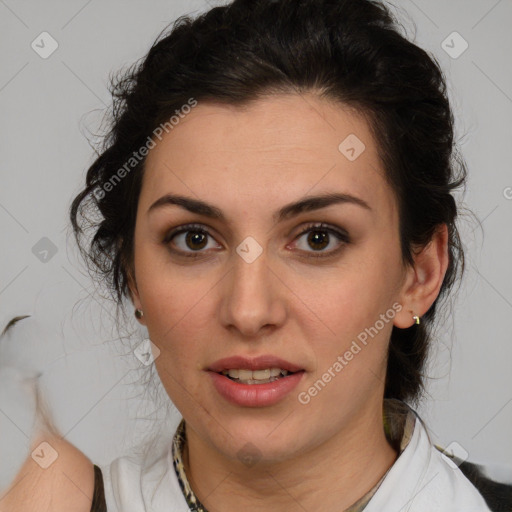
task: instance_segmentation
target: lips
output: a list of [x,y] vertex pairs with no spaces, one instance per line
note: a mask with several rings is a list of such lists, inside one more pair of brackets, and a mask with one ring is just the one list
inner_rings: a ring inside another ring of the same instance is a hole
[[281,358],[268,354],[252,358],[241,356],[232,356],[218,360],[209,366],[207,370],[218,373],[224,370],[238,369],[257,370],[262,370],[270,368],[279,368],[293,373],[304,369],[296,364],[295,364]]

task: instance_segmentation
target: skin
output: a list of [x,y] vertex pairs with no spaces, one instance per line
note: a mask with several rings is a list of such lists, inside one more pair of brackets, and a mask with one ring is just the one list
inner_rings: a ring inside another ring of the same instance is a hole
[[94,489],[94,470],[93,463],[76,447],[56,432],[44,430],[37,433],[30,444],[30,453],[40,454],[48,451],[47,445],[40,445],[47,442],[57,454],[57,458],[46,468],[42,467],[29,455],[9,488],[0,494],[0,512],[29,512],[50,510],[54,512],[89,512],[91,508]]
[[[398,456],[384,436],[382,413],[387,348],[392,327],[407,328],[415,322],[411,316],[424,314],[437,297],[448,263],[446,226],[441,226],[429,245],[416,253],[414,266],[405,266],[401,260],[397,199],[385,179],[375,140],[364,117],[358,112],[310,94],[273,95],[256,101],[246,108],[201,102],[149,151],[138,207],[135,232],[134,275],[129,284],[134,305],[145,312],[140,322],[147,326],[151,340],[161,351],[155,363],[165,389],[186,420],[185,471],[194,491],[208,510],[295,511],[344,510],[374,486]],[[206,368],[218,359],[233,355],[254,356],[271,353],[306,369],[299,386],[275,406],[243,407],[231,404],[216,392]],[[403,308],[306,406],[298,401],[298,393],[308,390],[349,347],[358,334],[374,324],[396,302]],[[370,209],[352,203],[336,204],[274,223],[272,214],[283,206],[307,196],[330,192],[348,193],[365,201]],[[147,213],[152,203],[168,192],[212,203],[224,213],[226,221],[205,217],[172,204]],[[163,240],[172,229],[193,222],[211,231],[197,259],[180,256],[174,251],[197,254],[199,243],[187,245],[184,233],[164,244]],[[349,233],[349,243],[342,243],[331,233],[320,252],[300,230],[319,221]],[[349,161],[337,148],[349,134],[355,134],[367,147],[355,161]],[[263,248],[260,257],[248,264],[235,250],[250,235]],[[236,456],[249,442],[261,457],[250,468]],[[307,257],[321,252],[334,254],[325,258]]]

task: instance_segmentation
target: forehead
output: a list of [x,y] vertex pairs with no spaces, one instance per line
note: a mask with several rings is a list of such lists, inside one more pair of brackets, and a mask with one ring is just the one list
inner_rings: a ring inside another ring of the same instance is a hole
[[273,200],[281,202],[308,194],[336,190],[360,196],[370,202],[389,203],[392,194],[386,182],[374,139],[365,117],[355,110],[341,104],[327,101],[312,94],[266,96],[244,107],[199,101],[196,107],[158,141],[146,159],[144,181],[140,201],[147,206],[164,193],[174,191],[218,202],[228,198],[232,202],[238,198],[242,205],[250,201]]

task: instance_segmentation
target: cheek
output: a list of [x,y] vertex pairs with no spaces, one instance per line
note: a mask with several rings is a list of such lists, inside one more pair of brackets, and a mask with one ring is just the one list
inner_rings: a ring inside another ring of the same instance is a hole
[[209,339],[208,332],[211,332],[212,315],[207,293],[210,286],[204,291],[198,292],[199,284],[204,285],[204,279],[195,283],[185,280],[163,275],[154,280],[148,279],[142,287],[144,295],[143,302],[148,311],[147,322],[149,337],[161,351],[155,363],[159,376],[167,393],[179,411],[187,410],[191,403],[202,403],[202,392],[198,378],[201,363],[207,360],[208,346],[205,342]]
[[135,261],[138,289],[141,301],[147,311],[146,318],[154,336],[162,341],[173,337],[174,332],[184,328],[187,324],[189,316],[197,316],[197,310],[201,308],[201,303],[206,300],[209,292],[217,283],[218,278],[202,266],[186,265],[179,265],[173,262],[166,249],[146,241],[137,246]]
[[[302,317],[304,323],[308,317],[307,324],[303,323],[301,327],[317,365],[299,390],[302,405],[307,399],[308,411],[314,416],[311,411],[316,410],[324,421],[333,425],[339,424],[340,417],[364,403],[379,390],[385,380],[386,362],[389,335],[392,329],[394,312],[391,302],[387,299],[385,288],[378,290],[378,275],[370,272],[366,274],[353,274],[346,278],[340,278],[338,283],[324,283],[323,291],[316,296],[315,309],[322,322],[310,314]],[[381,313],[386,320],[381,320]],[[331,406],[339,403],[339,407]]]
[[[320,378],[330,369],[336,374],[335,382],[343,382],[343,386],[330,386],[331,392],[342,397],[367,391],[368,387],[378,383],[379,377],[385,369],[388,341],[396,312],[392,307],[395,301],[396,285],[400,275],[400,268],[397,251],[385,252],[372,247],[351,256],[329,274],[317,280],[310,278],[301,281],[303,288],[297,293],[309,307],[295,310],[294,315],[301,324],[301,328],[313,351],[317,362],[317,366],[313,380]],[[339,364],[344,367],[341,371]],[[340,363],[333,368],[336,362]]]
[[303,336],[308,340],[317,362],[315,377],[319,377],[342,358],[343,371],[338,367],[337,374],[348,380],[348,388],[358,387],[361,379],[365,380],[369,371],[379,374],[387,348],[387,339],[391,330],[392,322],[377,323],[377,333],[374,326],[379,320],[380,314],[385,313],[392,306],[387,301],[381,300],[374,286],[361,286],[361,279],[343,279],[336,285],[324,286],[321,295],[318,295],[314,308],[318,315],[302,314],[302,326]]
[[147,312],[146,316],[149,335],[152,341],[160,348],[173,354],[172,360],[181,364],[187,358],[186,364],[191,364],[196,353],[199,349],[197,341],[199,332],[204,331],[209,318],[211,323],[212,314],[208,306],[208,299],[207,292],[198,292],[198,283],[194,284],[183,280],[167,278],[162,275],[152,286],[149,280],[141,290],[141,298]]
[[391,307],[395,297],[400,268],[393,256],[389,254],[378,258],[373,257],[371,252],[357,251],[338,266],[327,271],[315,271],[309,275],[304,273],[298,281],[294,291],[301,300],[298,306],[302,303],[303,314],[299,315],[297,310],[295,315],[305,321],[311,330],[316,322],[317,330],[321,324],[325,333],[340,340],[346,340],[373,324],[384,313]]

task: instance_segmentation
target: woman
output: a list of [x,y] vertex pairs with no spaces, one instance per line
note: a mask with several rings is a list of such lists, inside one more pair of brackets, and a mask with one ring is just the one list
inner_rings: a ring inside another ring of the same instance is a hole
[[[423,370],[437,310],[464,266],[456,224],[457,208],[451,192],[463,184],[466,170],[453,145],[453,119],[441,70],[429,55],[403,37],[385,5],[373,1],[339,2],[324,0],[236,0],[228,6],[214,8],[194,21],[184,17],[114,87],[114,119],[104,150],[88,171],[85,188],[72,203],[71,219],[82,253],[111,287],[120,305],[129,296],[139,322],[147,327],[152,344],[141,356],[154,363],[165,390],[184,418],[167,450],[150,465],[128,455],[95,470],[93,510],[100,510],[104,499],[109,511],[217,510],[490,511],[478,488],[433,445],[422,422],[411,407],[421,397]],[[93,477],[91,464],[74,476],[91,496]],[[99,212],[90,246],[85,243],[83,228]]]

